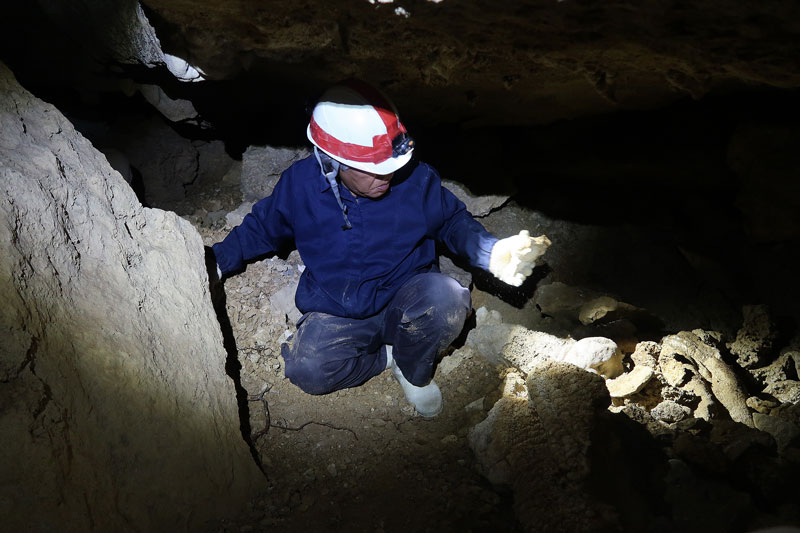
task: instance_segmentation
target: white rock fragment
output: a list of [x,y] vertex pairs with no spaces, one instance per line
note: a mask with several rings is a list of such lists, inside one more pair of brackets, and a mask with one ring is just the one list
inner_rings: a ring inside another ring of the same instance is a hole
[[622,354],[615,343],[610,339],[602,337],[587,337],[576,342],[568,348],[562,357],[551,358],[576,365],[583,369],[593,371],[607,378],[614,378],[623,373],[622,360]]
[[461,349],[457,350],[450,355],[442,359],[437,368],[437,373],[441,373],[443,375],[448,375],[470,357],[471,350],[467,345]]
[[674,423],[684,419],[692,414],[691,409],[676,402],[669,400],[664,400],[653,408],[649,413],[656,419],[666,423]]
[[763,392],[772,396],[784,404],[800,404],[800,382],[791,380],[783,380],[771,384],[765,388]]
[[198,68],[191,65],[186,61],[176,56],[168,54],[164,54],[164,59],[167,69],[179,80],[185,82],[197,82],[204,81],[204,73]]
[[636,366],[647,366],[655,369],[658,365],[657,356],[661,350],[661,346],[657,343],[650,341],[645,341],[637,343],[635,350],[630,357]]
[[249,214],[254,204],[253,202],[242,202],[235,210],[228,213],[225,217],[227,226],[232,227],[240,225],[247,214]]
[[295,281],[280,289],[269,298],[270,302],[270,307],[274,310],[287,315],[289,321],[293,323],[297,322],[303,314],[296,308],[294,300],[297,287],[299,281]]
[[641,390],[650,380],[654,374],[652,367],[642,366],[637,366],[630,372],[624,374],[616,378],[607,380],[606,385],[612,398],[622,398],[633,395]]

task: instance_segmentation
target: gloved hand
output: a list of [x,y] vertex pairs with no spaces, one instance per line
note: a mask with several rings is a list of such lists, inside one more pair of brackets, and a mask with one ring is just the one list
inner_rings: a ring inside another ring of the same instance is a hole
[[508,284],[518,287],[531,274],[536,261],[547,249],[552,242],[545,236],[531,238],[527,230],[523,230],[519,234],[497,241],[491,251],[489,266],[489,270],[495,277]]

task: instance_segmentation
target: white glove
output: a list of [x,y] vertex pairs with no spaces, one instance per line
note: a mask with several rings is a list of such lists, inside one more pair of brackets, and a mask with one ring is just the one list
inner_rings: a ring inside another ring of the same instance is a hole
[[497,241],[492,249],[489,264],[489,270],[495,277],[508,284],[518,287],[531,274],[536,261],[547,249],[552,242],[545,236],[531,238],[527,230],[523,230],[519,234]]

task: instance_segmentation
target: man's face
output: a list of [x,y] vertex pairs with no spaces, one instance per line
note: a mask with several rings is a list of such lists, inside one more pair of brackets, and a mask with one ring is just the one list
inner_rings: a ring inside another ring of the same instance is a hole
[[342,182],[350,192],[357,196],[372,198],[379,198],[387,192],[394,173],[384,175],[376,174],[352,168],[339,169],[339,176]]

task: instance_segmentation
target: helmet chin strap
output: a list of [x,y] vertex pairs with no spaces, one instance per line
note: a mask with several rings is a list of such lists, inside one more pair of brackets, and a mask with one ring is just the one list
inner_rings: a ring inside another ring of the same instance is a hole
[[314,153],[323,174],[328,182],[341,209],[344,220],[343,230],[350,230],[352,227],[347,216],[347,210],[342,201],[336,177],[342,165],[337,161],[321,151],[314,145]]

